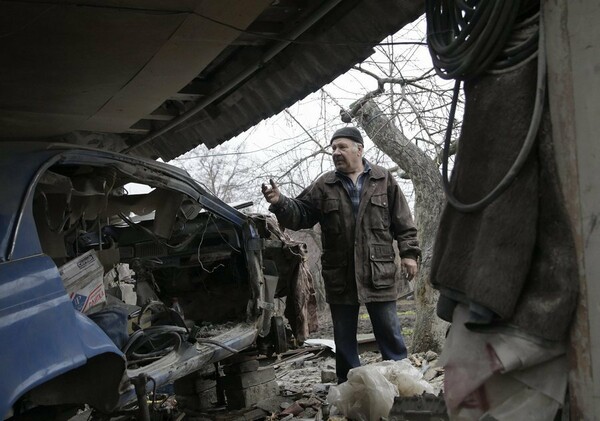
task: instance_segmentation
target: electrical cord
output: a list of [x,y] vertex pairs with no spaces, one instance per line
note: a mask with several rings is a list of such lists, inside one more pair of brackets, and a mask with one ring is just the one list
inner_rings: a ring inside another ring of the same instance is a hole
[[184,340],[194,343],[215,345],[222,348],[233,354],[239,354],[238,350],[214,339],[197,337],[199,335],[191,335],[186,329],[175,326],[165,325],[160,326],[154,326],[141,330],[135,332],[124,347],[122,352],[126,355],[127,365],[150,363],[162,358],[171,352],[176,351],[180,348]]
[[155,307],[159,307],[173,315],[179,316],[177,321],[183,326],[165,325],[159,325],[137,330],[130,337],[128,341],[121,350],[126,356],[128,364],[141,364],[154,361],[163,357],[172,351],[178,350],[181,346],[183,341],[194,342],[218,346],[236,355],[239,351],[219,341],[213,339],[200,337],[198,329],[195,328],[190,331],[185,324],[181,315],[174,310],[167,307],[162,303],[158,301],[152,301],[143,307],[138,316],[138,324],[142,315],[149,309]]
[[[445,135],[442,164],[443,186],[448,202],[457,210],[465,213],[478,211],[486,207],[501,195],[515,179],[523,167],[535,142],[541,119],[545,95],[546,61],[544,43],[543,21],[540,12],[532,13],[534,2],[528,3],[529,7],[521,7],[521,1],[515,0],[490,1],[486,0],[454,0],[449,8],[447,2],[436,0],[427,0],[426,7],[428,30],[428,44],[436,72],[441,77],[447,79],[456,79],[448,124]],[[536,94],[532,117],[523,145],[511,167],[500,182],[483,198],[473,203],[463,203],[455,197],[451,190],[448,174],[448,165],[450,141],[460,89],[461,81],[473,78],[485,72],[498,73],[512,71],[538,56]],[[530,29],[538,21],[538,30]],[[526,17],[518,22],[519,14]]]
[[490,1],[484,0],[456,0],[450,1],[426,0],[427,40],[436,73],[442,78],[464,80],[475,77],[487,71],[501,70],[521,63],[537,51],[537,31],[528,31],[539,18],[539,12],[534,12],[532,6],[536,3],[519,0]]
[[123,346],[122,351],[126,356],[128,363],[137,364],[153,361],[162,357],[172,351],[180,348],[183,339],[181,337],[189,337],[190,332],[179,313],[159,301],[151,301],[142,307],[137,318],[138,325],[141,325],[141,318],[149,309],[158,308],[162,314],[168,314],[172,317],[175,316],[175,321],[180,326],[170,325],[163,325],[153,326],[135,331],[130,337],[127,343]]
[[540,20],[540,12],[538,11],[521,22],[515,23],[512,33],[511,38],[507,41],[506,46],[501,52],[487,72],[493,74],[508,73],[523,65],[537,57],[539,42],[539,35],[537,22]]
[[182,335],[187,334],[187,330],[177,326],[163,325],[165,326],[152,326],[134,333],[124,347],[123,352],[126,356],[128,364],[137,364],[145,362],[150,362],[163,357],[172,351],[179,349],[182,343]]

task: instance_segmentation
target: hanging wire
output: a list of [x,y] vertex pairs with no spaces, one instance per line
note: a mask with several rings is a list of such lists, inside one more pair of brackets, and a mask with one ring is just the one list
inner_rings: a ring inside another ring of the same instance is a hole
[[212,273],[221,267],[225,267],[224,266],[221,262],[210,270],[206,269],[202,261],[201,256],[201,252],[200,252],[204,241],[204,237],[212,217],[212,214],[209,213],[208,218],[204,227],[197,249],[197,258],[201,268],[204,272],[206,272],[210,274]]
[[[476,212],[486,207],[502,194],[515,179],[523,167],[534,145],[541,120],[545,95],[546,78],[543,20],[539,11],[534,9],[535,2],[522,2],[518,0],[491,1],[487,0],[457,0],[451,1],[427,0],[426,7],[428,30],[428,44],[436,72],[443,79],[456,79],[448,124],[445,136],[442,164],[443,186],[448,202],[460,212]],[[453,124],[462,80],[468,80],[486,72],[501,73],[513,71],[536,57],[538,58],[536,90],[536,96],[531,120],[523,145],[516,159],[501,181],[484,197],[476,202],[467,204],[460,201],[452,192],[448,175],[448,162]]]

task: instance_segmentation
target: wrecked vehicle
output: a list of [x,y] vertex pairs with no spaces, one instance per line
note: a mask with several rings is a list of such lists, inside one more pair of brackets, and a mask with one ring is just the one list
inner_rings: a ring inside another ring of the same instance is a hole
[[[0,207],[0,355],[3,377],[0,387],[0,411],[4,420],[29,414],[43,420],[72,413],[86,404],[101,414],[122,413],[133,401],[145,405],[147,392],[248,348],[266,354],[284,352],[288,342],[280,301],[286,297],[285,315],[298,342],[302,342],[309,331],[309,308],[314,299],[304,265],[304,245],[288,239],[268,216],[247,215],[219,200],[190,178],[186,172],[166,164],[105,151],[58,144],[4,142],[0,144],[0,181],[4,198]],[[134,182],[145,186],[145,193],[137,193]]]

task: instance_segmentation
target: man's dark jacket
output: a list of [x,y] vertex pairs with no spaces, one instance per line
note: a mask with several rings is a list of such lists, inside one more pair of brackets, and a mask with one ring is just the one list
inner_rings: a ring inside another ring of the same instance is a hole
[[316,180],[295,199],[281,196],[277,205],[271,207],[281,225],[292,230],[309,228],[320,222],[322,231],[322,270],[328,303],[337,304],[350,304],[396,300],[398,291],[393,240],[397,240],[401,257],[417,259],[420,254],[416,229],[406,200],[393,176],[383,167],[371,164],[371,170],[364,181],[358,214],[355,218],[349,195],[335,171],[327,172]]

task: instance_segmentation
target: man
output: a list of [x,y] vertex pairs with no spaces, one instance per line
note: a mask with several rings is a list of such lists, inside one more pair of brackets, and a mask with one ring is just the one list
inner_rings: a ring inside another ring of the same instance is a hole
[[292,230],[309,228],[320,222],[322,231],[322,270],[327,300],[331,310],[336,348],[336,372],[339,384],[346,381],[348,372],[351,368],[360,366],[356,335],[360,303],[366,305],[383,360],[400,360],[407,356],[396,308],[398,290],[393,239],[397,240],[405,277],[410,280],[417,274],[417,260],[420,254],[415,227],[406,201],[395,179],[385,168],[370,163],[362,158],[364,145],[360,132],[354,126],[336,130],[331,140],[335,171],[327,172],[316,180],[295,199],[282,195],[272,179],[270,187],[263,183],[262,192],[281,225]]

